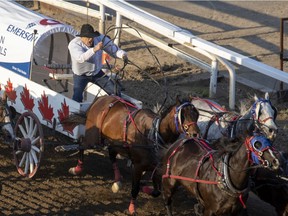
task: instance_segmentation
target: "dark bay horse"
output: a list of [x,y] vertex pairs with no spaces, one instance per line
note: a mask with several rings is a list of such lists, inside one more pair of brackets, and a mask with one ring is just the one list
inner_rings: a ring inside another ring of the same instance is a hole
[[254,174],[252,179],[253,181],[253,186],[251,189],[260,199],[272,205],[279,216],[288,216],[288,178],[277,175],[277,173],[266,169],[257,169],[255,174]]
[[251,169],[254,164],[258,166],[265,167],[275,170],[279,169],[279,162],[273,152],[270,141],[262,135],[255,135],[244,139],[239,142],[235,142],[235,146],[226,138],[223,146],[231,149],[223,151],[213,150],[205,140],[193,138],[189,139],[179,139],[170,147],[165,156],[163,162],[164,166],[163,175],[163,197],[166,205],[167,215],[172,216],[172,196],[176,191],[178,186],[182,185],[198,202],[195,206],[195,211],[197,215],[212,216],[224,215],[228,214],[237,216],[242,211],[248,197],[249,185],[249,181]]
[[[158,149],[170,143],[172,143],[183,133],[187,136],[191,137],[198,136],[199,130],[197,123],[199,115],[198,111],[190,102],[190,100],[182,101],[177,98],[175,104],[171,106],[160,116],[149,109],[139,109],[132,104],[116,96],[103,96],[97,98],[86,114],[85,136],[83,140],[84,150],[90,146],[107,144],[109,152],[109,156],[112,163],[115,177],[115,185],[111,188],[117,191],[121,178],[120,172],[116,162],[116,156],[119,154],[130,159],[132,163],[132,188],[131,192],[132,198],[129,207],[130,214],[135,214],[136,211],[135,202],[140,189],[140,182],[143,171],[153,171],[159,163],[159,153]],[[70,173],[78,174],[82,171],[83,161],[83,148],[80,152],[80,159],[77,166],[70,169]],[[160,186],[157,187],[157,183],[161,183],[161,175],[159,181],[155,174],[152,180],[155,191],[151,194],[155,196],[160,195],[158,190]]]
[[214,101],[207,99],[194,97],[191,102],[199,111],[200,117],[199,115],[198,125],[200,129],[202,137],[212,142],[217,140],[224,136],[229,137],[233,139],[243,135],[243,133],[250,132],[251,136],[254,131],[263,133],[267,138],[271,140],[275,140],[278,129],[275,120],[276,120],[277,112],[276,108],[271,103],[268,92],[266,93],[264,98],[258,98],[255,94],[254,98],[254,102],[247,111],[243,106],[240,113],[229,111],[224,108]]

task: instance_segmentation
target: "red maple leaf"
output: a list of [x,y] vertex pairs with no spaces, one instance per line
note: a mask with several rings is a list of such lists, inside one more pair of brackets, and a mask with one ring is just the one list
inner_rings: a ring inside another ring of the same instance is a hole
[[38,102],[38,108],[43,118],[43,120],[45,120],[49,122],[51,125],[52,123],[52,119],[54,115],[53,109],[49,103],[48,102],[48,95],[47,97],[44,91],[42,96],[41,94],[41,98]]
[[[66,102],[64,98],[64,103],[61,103],[62,110],[58,110],[58,114],[60,122],[62,122],[62,120],[66,119],[69,115],[69,106],[66,105]],[[72,124],[62,124],[63,130],[66,131],[72,135],[74,134],[73,132],[74,128],[78,125]]]
[[16,104],[15,103],[15,101],[17,97],[16,92],[13,88],[13,84],[11,83],[10,78],[7,82],[7,85],[5,86],[5,90],[7,94],[8,98],[11,102],[12,103]]
[[26,84],[25,83],[25,87],[24,87],[22,92],[20,94],[20,98],[23,104],[25,109],[27,110],[31,110],[31,112],[35,104],[34,103],[34,99],[30,96],[29,91],[27,88]]

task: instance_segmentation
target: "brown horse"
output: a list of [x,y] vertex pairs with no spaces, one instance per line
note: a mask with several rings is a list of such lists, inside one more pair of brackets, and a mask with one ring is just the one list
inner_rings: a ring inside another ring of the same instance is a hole
[[210,216],[227,215],[238,215],[242,211],[248,196],[250,170],[253,164],[260,166],[267,167],[276,170],[279,168],[279,162],[274,154],[272,150],[271,143],[266,137],[258,136],[248,137],[240,143],[236,142],[236,150],[232,151],[235,147],[226,143],[222,146],[231,149],[223,151],[219,151],[213,150],[205,140],[199,139],[180,139],[175,142],[167,152],[162,163],[166,165],[163,174],[163,197],[165,201],[168,216],[172,216],[172,197],[179,185],[183,185],[198,202],[195,206],[195,212],[199,215]]
[[[129,207],[129,212],[134,215],[136,211],[135,201],[140,189],[140,182],[143,171],[153,171],[159,163],[159,148],[165,147],[168,143],[172,143],[183,133],[190,137],[198,136],[199,130],[197,124],[197,120],[199,116],[198,110],[191,104],[189,100],[181,102],[177,96],[175,104],[171,106],[160,116],[149,109],[137,109],[137,107],[121,98],[114,96],[102,96],[96,100],[87,112],[85,137],[83,141],[83,145],[84,149],[94,145],[101,145],[108,144],[109,156],[112,163],[115,177],[115,182],[118,185],[111,187],[117,191],[121,176],[119,169],[116,162],[116,156],[119,154],[130,159],[132,163],[132,189],[131,193],[132,197]],[[70,169],[70,173],[78,174],[82,171],[83,161],[83,148],[80,152],[80,159],[77,166]],[[154,175],[153,179],[154,192],[151,194],[155,196],[160,195],[158,183],[162,182]]]

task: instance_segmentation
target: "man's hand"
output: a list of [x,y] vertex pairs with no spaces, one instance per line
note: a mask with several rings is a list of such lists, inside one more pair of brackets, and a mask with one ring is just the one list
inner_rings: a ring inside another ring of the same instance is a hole
[[122,58],[125,64],[128,64],[128,56],[127,55],[123,55]]
[[95,45],[93,49],[94,53],[97,52],[97,51],[102,49],[103,45],[103,44],[104,43],[100,42],[96,45]]

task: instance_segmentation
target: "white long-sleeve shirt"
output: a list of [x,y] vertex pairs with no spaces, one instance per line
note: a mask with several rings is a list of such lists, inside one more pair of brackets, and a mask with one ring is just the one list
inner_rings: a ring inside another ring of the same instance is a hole
[[103,49],[98,51],[94,52],[93,47],[88,47],[82,42],[80,37],[76,37],[72,40],[70,42],[68,46],[70,53],[72,61],[72,71],[77,75],[84,75],[88,76],[95,75],[102,69],[102,55],[103,51],[107,52],[110,56],[115,57],[121,58],[127,53],[122,50],[112,42],[109,38],[102,35],[99,36],[94,38],[94,46],[98,44],[99,42],[103,41]]

